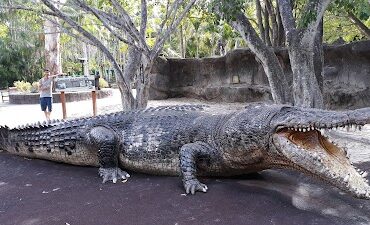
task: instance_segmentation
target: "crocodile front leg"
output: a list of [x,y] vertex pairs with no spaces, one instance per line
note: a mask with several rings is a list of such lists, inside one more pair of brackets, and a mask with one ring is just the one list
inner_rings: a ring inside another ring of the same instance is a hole
[[115,132],[111,129],[104,126],[94,127],[94,128],[90,130],[89,135],[91,143],[98,148],[98,155],[100,167],[99,170],[99,174],[103,179],[103,183],[111,180],[114,184],[120,179],[126,180],[130,175],[126,172],[121,170],[118,166],[118,139]]
[[186,144],[181,147],[180,152],[180,168],[182,176],[182,179],[186,194],[193,194],[197,191],[207,192],[208,188],[205,184],[201,183],[196,177],[197,171],[197,161],[203,160],[207,160],[211,161],[214,156],[214,152],[212,147],[208,144],[203,142],[196,142],[194,143]]

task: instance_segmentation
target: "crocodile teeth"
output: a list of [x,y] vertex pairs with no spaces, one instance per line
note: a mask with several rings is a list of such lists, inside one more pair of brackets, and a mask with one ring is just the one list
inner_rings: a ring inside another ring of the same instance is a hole
[[345,179],[344,177],[344,182],[348,182],[350,177],[349,173],[348,175],[346,175]]
[[364,178],[365,177],[369,174],[365,171],[366,172],[363,172],[361,176]]

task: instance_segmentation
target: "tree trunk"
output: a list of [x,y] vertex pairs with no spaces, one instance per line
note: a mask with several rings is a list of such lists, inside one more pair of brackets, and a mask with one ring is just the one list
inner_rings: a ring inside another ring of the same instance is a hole
[[285,34],[284,29],[281,18],[280,13],[279,7],[278,6],[278,2],[276,2],[277,6],[276,7],[277,15],[276,13],[277,20],[276,18],[278,25],[278,45],[276,46],[284,46],[285,44]]
[[272,46],[271,40],[270,37],[270,32],[269,15],[267,9],[267,8],[266,6],[263,12],[264,12],[264,20],[265,36],[264,34],[265,38],[265,44],[268,46]]
[[45,20],[44,24],[45,40],[45,63],[46,63],[45,67],[50,71],[51,75],[53,75],[58,74],[62,72],[61,61],[61,59],[60,54],[61,56],[60,47],[60,35],[58,26],[48,20]]
[[271,2],[269,1],[271,0],[264,0],[270,21],[272,32],[271,31],[272,46],[276,47],[277,45],[278,47],[278,24],[276,20],[276,14],[273,7]]
[[[293,74],[293,95],[295,105],[302,107],[313,108],[324,108],[323,98],[320,86],[322,86],[322,66],[323,62],[322,51],[322,21],[323,15],[330,1],[331,0],[308,1],[306,5],[305,12],[315,12],[316,14],[315,18],[301,28],[297,28],[296,22],[293,14],[291,1],[287,0],[279,0],[278,5],[286,36],[286,40],[287,44],[291,67]],[[302,24],[307,23],[302,21],[297,24]]]
[[323,72],[324,58],[323,47],[322,42],[323,44],[323,20],[322,20],[318,28],[318,31],[317,31],[314,43],[314,59],[313,57],[314,63],[314,70],[316,77],[321,93],[323,93],[323,82],[324,84]]
[[256,13],[258,24],[259,31],[261,40],[265,40],[265,33],[262,17],[262,9],[260,3],[260,1],[259,0],[255,0],[256,8]]
[[251,50],[261,61],[264,71],[268,78],[272,96],[275,103],[280,104],[290,103],[291,98],[290,97],[289,87],[284,73],[280,64],[272,48],[265,45],[259,37],[248,20],[243,13],[237,14],[237,19],[231,22],[231,24],[241,35]]
[[134,47],[130,46],[128,49],[128,57],[123,72],[123,76],[128,78],[129,82],[130,90],[126,90],[126,89],[123,84],[124,83],[118,83],[118,86],[121,92],[121,98],[123,106],[125,111],[128,110],[136,109],[137,107],[137,98],[135,99],[132,94],[131,84],[139,79],[138,75],[137,77],[137,72],[139,68],[141,61],[142,55],[141,57],[141,52],[137,51]]
[[184,26],[180,25],[180,49],[181,57],[184,58],[185,58],[185,49],[184,42],[183,27]]
[[[131,111],[129,110],[135,109],[135,100],[130,89],[126,89],[124,85],[123,84],[124,81],[119,77],[121,76],[116,76],[116,79],[117,85],[121,94],[121,99],[122,107],[123,111]],[[115,71],[117,75],[117,71],[115,69]]]
[[137,90],[136,88],[137,93],[136,98],[136,108],[140,109],[142,108],[146,108],[149,99],[150,79],[150,74],[152,66],[154,62],[154,60],[147,62],[146,60],[142,60],[146,62],[142,62],[144,63],[140,66],[140,71],[138,75],[137,86]]
[[293,92],[294,102],[296,106],[304,107],[309,108],[324,108],[323,98],[318,82],[316,78],[315,70],[314,57],[314,47],[302,41],[302,38],[298,37],[301,35],[293,35],[289,43],[288,51],[290,60],[291,67],[293,74]]

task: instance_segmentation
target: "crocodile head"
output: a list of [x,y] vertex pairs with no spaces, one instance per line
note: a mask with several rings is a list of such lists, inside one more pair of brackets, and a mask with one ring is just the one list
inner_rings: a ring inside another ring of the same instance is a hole
[[274,117],[271,121],[271,128],[273,133],[270,139],[270,143],[274,152],[272,157],[269,157],[272,167],[287,168],[295,169],[334,185],[334,186],[359,198],[370,199],[370,187],[366,178],[367,172],[361,171],[353,166],[348,157],[345,149],[332,142],[324,133],[334,128],[353,129],[359,130],[362,126],[370,121],[370,108],[366,108],[358,110],[338,112],[314,109],[306,109],[294,107],[283,107]]

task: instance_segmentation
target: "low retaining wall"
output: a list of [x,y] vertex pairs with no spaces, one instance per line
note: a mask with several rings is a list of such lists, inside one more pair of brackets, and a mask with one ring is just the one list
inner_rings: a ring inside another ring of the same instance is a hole
[[[38,104],[39,102],[39,93],[10,93],[9,96],[9,103],[12,104]],[[90,90],[85,92],[65,92],[66,102],[70,102],[87,100],[91,99],[92,95]],[[112,96],[113,92],[111,89],[104,89],[102,90],[96,91],[97,97],[98,99],[105,98],[111,96]],[[53,93],[53,102],[56,103],[60,103],[60,93]]]
[[[260,63],[256,61],[255,55],[249,49],[237,49],[230,52],[226,56],[203,58],[199,59],[191,58],[182,59],[176,58],[168,58],[158,57],[151,72],[151,76],[150,99],[157,100],[176,97],[192,97],[214,101],[243,102],[263,101],[267,99],[271,99],[271,92],[269,86],[268,80]],[[357,108],[370,106],[370,41],[362,41],[349,44],[324,46],[324,65],[323,69],[324,91],[324,98],[326,106],[331,109],[352,108]],[[276,49],[275,53],[279,59],[290,85],[292,82],[292,73],[288,53],[286,49]]]

